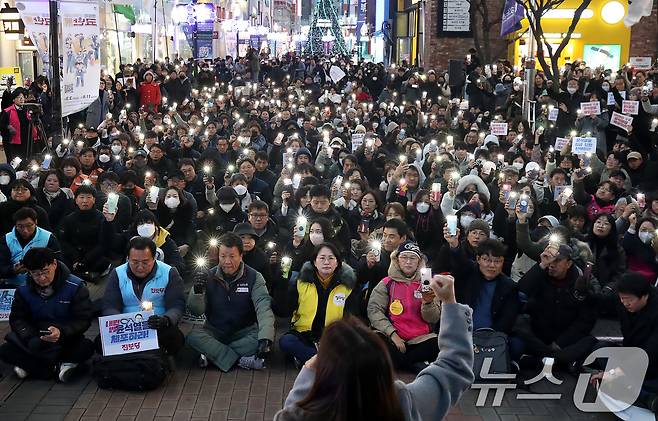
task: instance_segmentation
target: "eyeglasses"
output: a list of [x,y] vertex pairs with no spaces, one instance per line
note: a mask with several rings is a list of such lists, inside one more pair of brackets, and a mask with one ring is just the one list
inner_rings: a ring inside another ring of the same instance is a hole
[[334,256],[318,256],[317,259],[318,260],[322,262],[331,262],[336,261],[336,257]]
[[47,266],[47,267],[41,270],[35,271],[29,271],[30,276],[34,279],[42,279],[48,276],[50,272],[50,265]]
[[480,261],[487,265],[499,265],[504,263],[504,257],[492,258],[484,256],[486,257],[480,257]]
[[37,225],[33,223],[29,223],[27,224],[16,224],[16,228],[19,230],[30,229],[34,228]]
[[254,218],[255,219],[260,219],[267,218],[268,216],[268,214],[260,214],[250,213],[249,216]]

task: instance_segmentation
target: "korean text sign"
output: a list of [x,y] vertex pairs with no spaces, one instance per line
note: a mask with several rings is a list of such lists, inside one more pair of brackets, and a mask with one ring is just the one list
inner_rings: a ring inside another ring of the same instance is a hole
[[99,326],[101,335],[102,347],[104,356],[138,352],[148,350],[159,349],[157,331],[153,329],[149,329],[147,321],[149,317],[153,315],[153,311],[142,311],[144,312],[127,313],[109,316],[99,317]]

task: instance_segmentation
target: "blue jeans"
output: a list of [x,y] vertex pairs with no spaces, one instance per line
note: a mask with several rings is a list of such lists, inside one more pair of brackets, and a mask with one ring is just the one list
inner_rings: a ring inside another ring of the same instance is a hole
[[308,343],[298,336],[292,333],[287,333],[279,339],[279,346],[282,351],[304,363],[316,354],[317,351],[314,345]]

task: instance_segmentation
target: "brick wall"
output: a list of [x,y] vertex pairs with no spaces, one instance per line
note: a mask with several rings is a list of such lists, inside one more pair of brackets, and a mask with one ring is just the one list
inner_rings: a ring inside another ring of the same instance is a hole
[[658,7],[654,4],[652,15],[647,17],[643,17],[640,21],[631,28],[631,35],[630,56],[651,57],[657,58],[658,50]]
[[[442,37],[438,36],[438,0],[426,0],[425,5],[425,44],[424,53],[422,57],[424,67],[428,68],[443,69],[447,69],[448,63],[450,59],[463,59],[470,48],[474,47],[474,43],[472,38],[464,38]],[[499,24],[490,29],[491,51],[503,50],[507,40],[500,38],[500,26]],[[497,15],[500,11],[504,0],[486,0],[490,13]],[[479,21],[474,24],[482,26]],[[507,54],[505,49],[503,56]]]
[[[438,18],[438,0],[427,0],[425,8],[425,45],[423,58],[423,64],[426,68],[447,69],[449,59],[463,59],[468,49],[474,46],[473,38],[457,38],[441,37],[437,36]],[[658,5],[655,4],[652,15],[641,19],[637,24],[632,27],[631,34],[630,56],[645,56],[658,57]],[[492,51],[497,51],[503,48],[507,41],[499,36],[501,26],[497,25],[489,32],[492,45]],[[498,14],[503,0],[487,0],[490,12]],[[481,24],[477,21],[476,26]]]

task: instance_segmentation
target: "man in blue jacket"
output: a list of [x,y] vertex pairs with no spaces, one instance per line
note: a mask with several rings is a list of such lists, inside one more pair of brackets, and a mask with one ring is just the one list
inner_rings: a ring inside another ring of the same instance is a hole
[[[148,327],[158,331],[158,340],[160,348],[170,355],[176,354],[184,344],[184,334],[176,327],[185,310],[185,299],[183,293],[183,282],[180,275],[176,269],[162,262],[156,260],[156,245],[151,239],[143,237],[135,237],[130,240],[128,251],[128,262],[114,269],[109,276],[105,293],[102,300],[102,312],[104,316],[141,311],[151,307],[155,313],[148,320]],[[97,350],[99,350],[100,341],[97,337]]]
[[55,253],[48,248],[36,247],[29,250],[23,258],[23,264],[28,274],[26,284],[16,289],[9,320],[11,331],[6,338],[6,343],[0,347],[0,359],[6,363],[14,366],[14,371],[19,378],[30,376],[38,378],[50,378],[56,375],[62,383],[68,380],[76,367],[88,359],[93,353],[93,343],[83,335],[91,324],[93,312],[88,290],[80,279],[72,274],[65,264],[55,258]]

